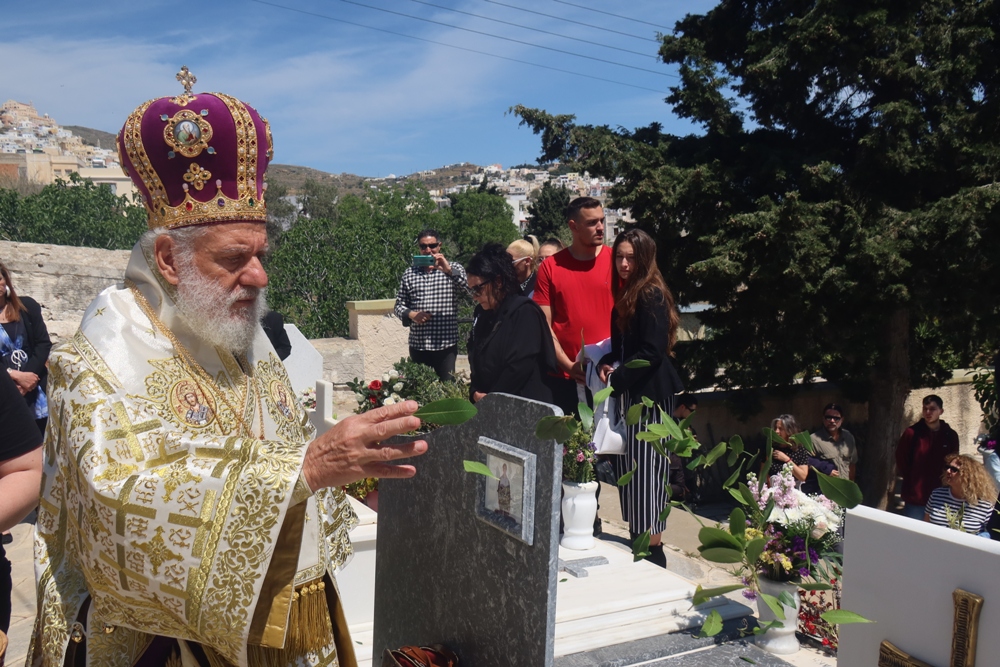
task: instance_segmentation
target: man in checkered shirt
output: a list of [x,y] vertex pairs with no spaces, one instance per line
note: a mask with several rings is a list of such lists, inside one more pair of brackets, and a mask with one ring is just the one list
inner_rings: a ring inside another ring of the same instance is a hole
[[428,228],[418,234],[419,254],[432,256],[435,260],[432,267],[409,267],[403,274],[397,296],[394,312],[410,328],[409,339],[409,353],[412,360],[432,367],[442,381],[451,380],[454,372],[457,353],[458,329],[457,323],[458,301],[468,288],[465,269],[459,263],[450,263],[442,254],[439,233]]

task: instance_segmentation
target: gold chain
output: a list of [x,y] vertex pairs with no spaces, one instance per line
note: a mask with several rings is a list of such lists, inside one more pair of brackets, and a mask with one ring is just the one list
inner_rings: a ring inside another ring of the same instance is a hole
[[[208,383],[215,394],[219,396],[236,418],[248,437],[256,437],[248,423],[243,419],[242,411],[237,411],[227,398],[225,392],[215,381],[212,377],[167,327],[157,317],[151,305],[135,283],[130,279],[126,279],[125,284],[133,294],[141,309],[154,325],[171,343],[181,359],[195,375],[200,377]],[[259,439],[265,440],[265,430],[263,412],[262,397],[256,382],[253,377],[253,367],[243,354],[236,358],[242,368],[246,369],[244,379],[246,387],[243,393],[243,402],[245,406],[248,401],[251,384],[256,399],[260,430]]]

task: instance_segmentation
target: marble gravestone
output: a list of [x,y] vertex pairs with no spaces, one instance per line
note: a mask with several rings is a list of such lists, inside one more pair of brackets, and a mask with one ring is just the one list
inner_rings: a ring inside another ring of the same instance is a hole
[[[409,480],[384,480],[380,482],[375,593],[373,664],[379,665],[383,648],[441,643],[453,649],[465,665],[525,665],[549,667],[553,664],[557,580],[559,512],[562,446],[552,440],[541,441],[534,437],[535,424],[544,416],[562,413],[555,406],[496,393],[477,403],[478,415],[462,425],[441,427],[425,437],[430,450],[414,461],[418,474]],[[505,482],[464,471],[463,460],[484,462]]]

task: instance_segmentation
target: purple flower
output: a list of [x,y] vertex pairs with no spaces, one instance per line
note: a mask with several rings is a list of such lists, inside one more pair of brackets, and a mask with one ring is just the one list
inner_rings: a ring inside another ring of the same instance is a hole
[[757,592],[749,588],[742,591],[742,595],[748,600],[753,601],[757,599]]
[[803,567],[798,570],[798,572],[801,577],[805,577],[809,576],[810,572],[809,568],[805,567]]
[[587,446],[591,451],[595,451],[596,453],[596,443],[592,441],[587,444]]

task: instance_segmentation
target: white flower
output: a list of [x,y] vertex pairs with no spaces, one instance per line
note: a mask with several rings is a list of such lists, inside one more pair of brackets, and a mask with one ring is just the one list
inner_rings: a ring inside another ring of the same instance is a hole
[[382,375],[382,381],[383,383],[387,383],[390,381],[390,377],[388,373]]
[[391,396],[394,402],[398,402],[402,399],[401,398],[398,394],[394,393]]
[[396,382],[392,387],[393,392],[397,392],[401,391],[403,387],[403,383],[401,382]]
[[355,393],[354,395],[357,402],[362,403],[365,399],[365,397],[360,393]]
[[388,406],[392,405],[396,402],[395,401],[391,396],[389,397],[388,397],[383,401],[383,405]]
[[399,372],[394,369],[389,371],[388,376],[391,380],[395,380],[399,378]]

